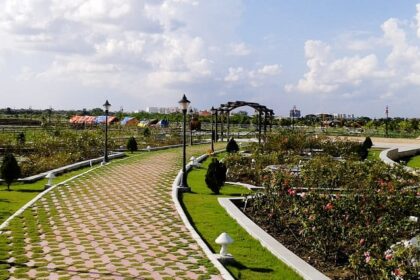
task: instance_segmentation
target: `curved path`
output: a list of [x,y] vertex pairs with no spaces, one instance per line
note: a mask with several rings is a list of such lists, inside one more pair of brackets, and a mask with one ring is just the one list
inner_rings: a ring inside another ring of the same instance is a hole
[[[0,255],[2,249],[8,249],[7,258],[0,256],[0,270],[4,269],[0,277],[16,279],[28,278],[35,279],[221,279],[218,272],[192,238],[179,217],[172,203],[171,196],[171,188],[172,182],[179,168],[180,153],[180,149],[143,154],[111,164],[93,171],[51,191],[20,216],[12,220],[8,227],[0,236]],[[202,152],[204,147],[193,149]]]

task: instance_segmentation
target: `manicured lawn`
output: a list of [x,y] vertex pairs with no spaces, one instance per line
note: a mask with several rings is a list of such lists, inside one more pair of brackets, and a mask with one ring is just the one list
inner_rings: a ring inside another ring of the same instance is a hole
[[368,158],[370,160],[377,159],[377,160],[381,159],[379,157],[380,153],[384,150],[380,149],[376,149],[373,148],[369,149]]
[[217,198],[227,196],[241,196],[251,192],[242,187],[230,185],[226,185],[222,187],[220,195],[213,195],[206,185],[204,179],[207,167],[211,160],[206,160],[200,169],[195,169],[190,172],[188,176],[188,183],[193,192],[183,194],[183,203],[193,225],[205,241],[213,251],[218,252],[221,247],[213,242],[222,232],[226,232],[234,239],[234,243],[230,246],[228,250],[235,258],[235,262],[226,266],[236,279],[303,279],[259,244],[261,243],[254,239],[233,220],[218,203]]
[[409,167],[416,168],[420,168],[420,155],[416,155],[418,156],[411,157],[407,163],[408,168]]

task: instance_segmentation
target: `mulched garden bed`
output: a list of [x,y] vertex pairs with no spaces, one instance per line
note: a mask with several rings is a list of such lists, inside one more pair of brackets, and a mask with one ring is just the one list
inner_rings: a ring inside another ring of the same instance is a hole
[[[301,241],[303,241],[299,236],[299,232],[300,230],[297,225],[287,230],[281,232],[277,231],[275,232],[266,225],[257,223],[251,213],[247,213],[243,213],[246,215],[274,238],[281,243],[291,251],[308,263],[327,276],[332,279],[336,279],[345,280],[355,279],[354,275],[351,271],[346,265],[348,264],[347,260],[337,260],[337,262],[326,260],[324,260],[319,256],[314,253],[310,252],[309,248]],[[238,205],[238,208],[242,211],[244,208]]]

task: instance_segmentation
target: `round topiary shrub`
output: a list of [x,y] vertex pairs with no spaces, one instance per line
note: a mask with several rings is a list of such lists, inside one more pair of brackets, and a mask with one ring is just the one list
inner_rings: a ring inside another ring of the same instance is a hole
[[226,180],[226,166],[215,158],[213,158],[211,163],[209,164],[205,178],[205,181],[209,189],[211,189],[213,193],[218,194],[220,193],[220,190]]
[[226,147],[226,151],[229,153],[239,152],[237,151],[239,151],[239,147],[237,143],[234,139],[233,136],[228,142]]
[[133,137],[130,137],[127,143],[127,148],[132,154],[133,152],[138,150],[138,147],[136,139],[132,136]]

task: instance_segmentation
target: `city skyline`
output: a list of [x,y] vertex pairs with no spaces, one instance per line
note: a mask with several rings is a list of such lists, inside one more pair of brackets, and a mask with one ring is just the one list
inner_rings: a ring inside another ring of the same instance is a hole
[[389,104],[391,116],[420,117],[416,104],[420,103],[420,7],[419,1],[338,1],[328,0],[316,1],[232,0],[228,1],[170,0],[99,0],[77,1],[33,0],[5,0],[0,5],[0,34],[2,41],[0,48],[0,75],[2,107],[21,108],[44,108],[71,109],[100,107],[107,98],[115,108],[133,111],[148,107],[174,107],[184,92],[195,108],[206,109],[228,101],[243,100],[260,103],[274,110],[277,115],[286,115],[295,104],[304,112],[349,112],[358,116],[381,117],[385,116],[385,107]]

